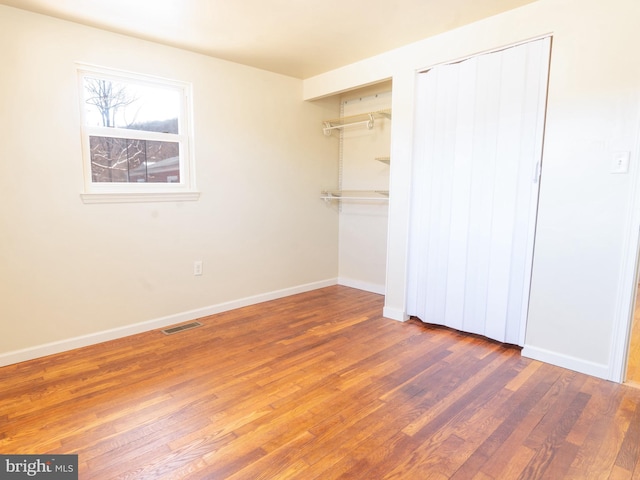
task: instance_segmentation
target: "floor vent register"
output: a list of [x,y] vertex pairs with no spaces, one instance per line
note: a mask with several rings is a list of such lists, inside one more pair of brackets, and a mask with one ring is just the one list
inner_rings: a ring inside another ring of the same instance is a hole
[[162,330],[162,332],[166,335],[170,335],[191,329],[196,328],[202,325],[200,322],[192,322],[178,326]]

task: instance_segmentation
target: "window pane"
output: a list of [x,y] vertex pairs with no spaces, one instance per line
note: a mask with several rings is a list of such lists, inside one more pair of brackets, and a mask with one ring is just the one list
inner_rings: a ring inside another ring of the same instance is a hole
[[135,139],[126,139],[107,137],[90,136],[90,149],[92,182],[155,183],[173,183],[180,182],[179,155],[179,142],[154,141]]
[[179,133],[178,119],[180,110],[181,95],[179,90],[117,81],[101,78],[86,76],[84,80],[84,90],[86,115],[86,124],[90,126],[113,127],[175,134]]

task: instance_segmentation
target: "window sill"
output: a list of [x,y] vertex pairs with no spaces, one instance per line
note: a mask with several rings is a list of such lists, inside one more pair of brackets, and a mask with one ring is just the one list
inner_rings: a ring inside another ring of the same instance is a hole
[[125,203],[163,202],[195,201],[199,200],[200,192],[170,192],[166,193],[154,192],[148,192],[146,193],[87,193],[79,194],[84,204]]

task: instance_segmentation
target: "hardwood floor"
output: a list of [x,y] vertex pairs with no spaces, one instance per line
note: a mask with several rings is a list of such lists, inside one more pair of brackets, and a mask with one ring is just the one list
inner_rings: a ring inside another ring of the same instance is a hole
[[640,479],[640,391],[520,357],[519,351],[484,339],[412,321],[401,323],[381,318],[383,297],[345,287],[330,287],[201,319],[204,326],[170,336],[154,331],[0,369],[0,453],[78,453],[80,479],[433,479]]
[[633,319],[632,321],[631,336],[629,348],[626,379],[627,383],[640,388],[640,289],[636,295],[636,300]]

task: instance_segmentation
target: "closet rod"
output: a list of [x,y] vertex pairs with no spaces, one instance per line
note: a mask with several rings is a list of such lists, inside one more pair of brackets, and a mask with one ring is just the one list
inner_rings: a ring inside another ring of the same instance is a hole
[[368,129],[373,129],[375,118],[384,118],[391,119],[391,109],[384,109],[386,110],[381,110],[353,115],[336,119],[323,121],[324,126],[323,131],[326,136],[331,135],[332,131],[335,130],[350,126],[363,125],[367,125]]
[[331,135],[332,130],[339,129],[350,126],[362,125],[366,124],[368,129],[372,129],[374,125],[374,119],[373,114],[369,114],[369,119],[367,120],[359,121],[337,125],[333,125],[329,122],[324,122],[325,126],[323,129],[324,134],[327,136]]

